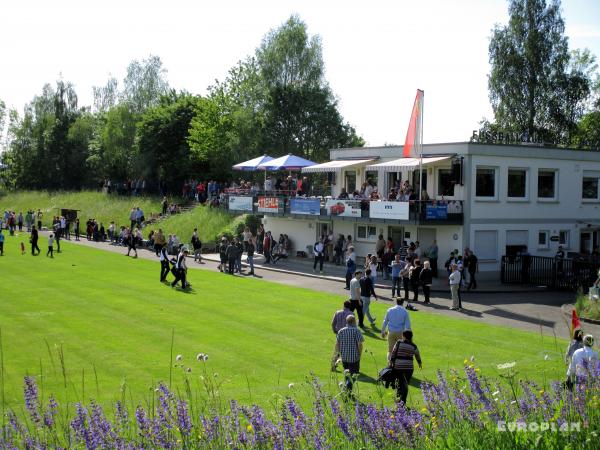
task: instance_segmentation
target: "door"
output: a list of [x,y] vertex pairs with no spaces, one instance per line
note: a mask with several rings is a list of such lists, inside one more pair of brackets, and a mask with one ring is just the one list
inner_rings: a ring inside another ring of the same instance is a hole
[[417,228],[417,240],[419,241],[422,254],[426,252],[432,245],[434,240],[436,240],[436,228]]
[[585,232],[581,232],[580,239],[580,253],[584,255],[589,254],[591,254],[593,247],[592,236],[592,232],[586,231]]
[[356,189],[356,171],[345,171],[345,186],[346,190],[349,194],[353,193]]
[[402,245],[404,240],[404,231],[403,227],[388,226],[388,237],[391,237],[394,245],[394,249],[398,250]]
[[316,241],[317,241],[323,237],[327,237],[329,233],[330,228],[330,224],[328,222],[322,223],[324,222],[318,222],[317,225],[316,233],[317,233],[316,237]]

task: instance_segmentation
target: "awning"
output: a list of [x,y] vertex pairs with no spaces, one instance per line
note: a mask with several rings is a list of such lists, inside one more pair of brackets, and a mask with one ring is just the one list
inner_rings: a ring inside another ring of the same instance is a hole
[[351,160],[336,160],[304,168],[302,170],[303,173],[315,173],[334,172],[339,171],[343,169],[358,166],[374,161],[374,159],[355,159]]
[[[399,159],[377,164],[370,165],[366,167],[366,170],[382,170],[386,172],[398,172],[411,171],[417,169],[421,162],[419,158],[401,158]],[[451,159],[453,156],[441,156],[437,157],[422,157],[422,165],[425,166],[425,165],[441,161]]]

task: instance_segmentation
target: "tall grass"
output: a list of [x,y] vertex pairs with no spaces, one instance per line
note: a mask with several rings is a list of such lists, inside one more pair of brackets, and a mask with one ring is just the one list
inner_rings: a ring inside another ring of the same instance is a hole
[[46,227],[50,225],[53,216],[60,215],[60,208],[79,209],[78,216],[81,222],[81,230],[84,231],[86,221],[90,218],[94,218],[106,227],[112,221],[119,225],[129,225],[129,214],[132,206],[139,206],[149,218],[151,213],[158,213],[161,208],[160,199],[153,197],[123,197],[92,191],[70,192],[24,191],[16,192],[9,192],[4,196],[0,196],[0,212],[7,210],[13,210],[17,213],[22,212],[24,216],[28,210],[41,210],[43,214],[42,223]]

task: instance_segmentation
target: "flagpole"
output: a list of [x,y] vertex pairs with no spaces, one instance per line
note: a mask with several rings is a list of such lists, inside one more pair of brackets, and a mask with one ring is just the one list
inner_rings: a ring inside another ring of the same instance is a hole
[[424,91],[420,91],[422,92],[421,97],[420,113],[421,117],[419,128],[418,133],[419,131],[419,143],[418,147],[419,155],[419,204],[421,208],[422,194],[423,189],[422,186],[422,161],[423,157],[422,156],[423,134],[424,102]]

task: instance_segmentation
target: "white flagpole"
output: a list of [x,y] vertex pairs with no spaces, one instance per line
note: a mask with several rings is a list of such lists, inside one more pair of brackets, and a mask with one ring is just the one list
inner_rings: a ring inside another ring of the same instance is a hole
[[421,206],[423,186],[422,185],[422,159],[423,159],[422,155],[423,135],[424,100],[424,91],[420,91],[422,92],[421,97],[421,102],[419,110],[419,115],[420,115],[418,135],[417,137],[418,141],[417,149],[419,152],[419,205]]

